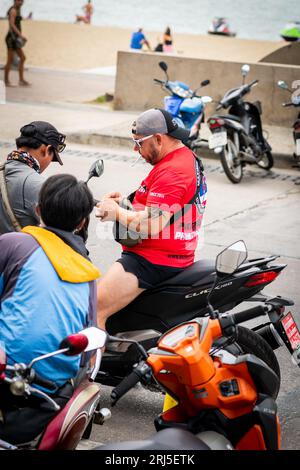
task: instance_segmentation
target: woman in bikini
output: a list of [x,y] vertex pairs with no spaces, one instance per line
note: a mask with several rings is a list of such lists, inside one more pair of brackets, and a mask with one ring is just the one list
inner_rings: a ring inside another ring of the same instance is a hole
[[7,62],[5,67],[5,71],[4,80],[6,86],[12,86],[9,80],[9,76],[10,70],[12,66],[15,54],[17,54],[19,58],[19,86],[27,86],[31,85],[24,79],[24,65],[26,58],[24,53],[22,49],[26,42],[26,38],[23,36],[21,26],[22,17],[21,14],[21,8],[23,4],[23,0],[14,0],[13,6],[8,10],[7,15],[9,23],[9,30],[7,34],[5,39],[7,47]]
[[167,27],[164,33],[163,38],[163,52],[167,53],[171,53],[174,52],[173,45],[173,40],[170,28],[168,27]]

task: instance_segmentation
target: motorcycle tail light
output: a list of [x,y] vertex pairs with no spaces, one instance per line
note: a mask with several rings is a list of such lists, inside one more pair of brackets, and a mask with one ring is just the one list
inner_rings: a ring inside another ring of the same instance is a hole
[[210,129],[219,128],[217,127],[222,127],[224,124],[224,120],[219,118],[212,118],[208,120],[208,124],[210,128]]
[[279,274],[280,273],[273,271],[269,271],[271,272],[267,272],[258,274],[251,276],[249,280],[246,282],[245,287],[253,287],[262,284],[266,284],[272,282]]

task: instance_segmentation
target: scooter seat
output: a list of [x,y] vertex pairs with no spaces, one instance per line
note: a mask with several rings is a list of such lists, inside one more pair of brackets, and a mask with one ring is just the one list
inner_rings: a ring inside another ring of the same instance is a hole
[[112,443],[94,448],[93,450],[107,451],[108,450],[210,450],[210,448],[202,441],[189,432],[185,430],[174,428],[171,428],[162,430],[145,440],[132,441],[128,441],[116,443]]
[[159,284],[154,288],[159,288],[161,287],[178,285],[185,286],[190,286],[197,285],[199,281],[200,281],[206,277],[215,273],[215,261],[211,260],[205,260],[205,259],[196,262],[192,265],[181,272],[175,276]]

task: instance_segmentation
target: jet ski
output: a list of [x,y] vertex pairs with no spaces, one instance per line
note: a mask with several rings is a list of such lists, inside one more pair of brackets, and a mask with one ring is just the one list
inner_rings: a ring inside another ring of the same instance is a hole
[[280,36],[285,40],[291,42],[300,40],[300,23],[299,21],[295,21],[287,24],[284,29],[280,31]]
[[227,18],[219,17],[215,17],[212,21],[207,33],[212,34],[226,36],[232,37],[236,36],[236,33],[231,31],[228,23],[226,19]]

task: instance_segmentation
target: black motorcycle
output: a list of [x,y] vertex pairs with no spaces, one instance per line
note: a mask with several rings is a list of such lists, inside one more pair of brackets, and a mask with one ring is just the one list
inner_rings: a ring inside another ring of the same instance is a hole
[[[161,335],[177,325],[195,318],[208,315],[208,309],[207,298],[214,286],[217,277],[213,260],[202,260],[195,263],[174,277],[144,292],[126,307],[113,315],[107,320],[106,327],[109,334],[119,340],[108,344],[102,360],[101,370],[95,380],[108,385],[117,385],[124,377],[130,373],[134,364],[139,362],[139,353],[134,346],[128,346],[128,341],[122,342],[125,338],[142,344],[146,350],[155,347]],[[261,323],[255,330],[275,349],[282,345],[282,339],[292,353],[281,324],[285,306],[294,305],[292,301],[280,297],[272,298],[260,294],[264,287],[273,281],[286,266],[282,264],[272,264],[276,256],[250,260],[242,265],[234,274],[227,277],[221,282],[213,292],[212,299],[214,305],[221,313],[230,310],[244,301],[262,302],[265,313],[269,318]]]
[[[293,155],[296,161],[296,167],[300,168],[300,111],[293,125],[293,136],[295,144],[295,151]],[[289,88],[285,81],[281,80],[277,82],[277,84],[280,88],[289,91],[291,94],[291,101],[289,102],[282,103],[283,108],[284,107],[288,107],[292,106],[296,107],[300,107],[300,95],[296,93],[294,89],[294,91],[290,89]]]
[[244,101],[243,97],[250,92],[253,86],[257,85],[258,81],[257,79],[245,85],[245,78],[250,70],[249,66],[245,64],[241,69],[243,77],[243,84],[226,92],[226,93],[216,108],[216,110],[225,109],[229,109],[228,115],[215,115],[208,119],[208,124],[212,134],[209,140],[209,148],[214,149],[215,153],[220,154],[221,158],[221,162],[225,173],[232,183],[239,183],[243,176],[243,167],[247,164],[255,164],[266,171],[273,167],[273,158],[270,147],[263,134],[261,119],[262,109],[260,101],[252,102]]
[[[177,325],[195,318],[209,315],[209,307],[208,298],[220,313],[229,311],[244,301],[257,302],[264,304],[258,307],[261,313],[267,315],[267,320],[253,329],[266,340],[274,350],[284,343],[292,354],[294,349],[283,325],[285,307],[293,305],[291,300],[280,297],[271,298],[260,293],[268,284],[275,280],[286,265],[273,263],[278,256],[270,256],[265,258],[251,259],[244,263],[233,273],[225,277],[216,285],[218,279],[214,260],[204,260],[198,261],[175,276],[150,289],[145,291],[123,309],[108,318],[106,325],[107,332],[114,340],[107,345],[96,381],[108,385],[117,385],[132,371],[132,367],[140,361],[140,352],[136,347],[137,341],[146,350],[156,346],[161,335]],[[100,176],[103,172],[103,161],[99,160],[93,164],[90,170],[88,181],[91,177]],[[289,312],[286,329],[292,331],[291,326],[294,322]],[[148,388],[157,389],[156,384],[150,384]]]

